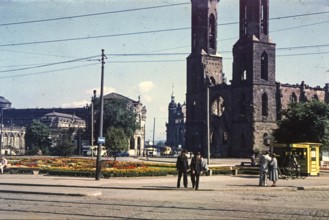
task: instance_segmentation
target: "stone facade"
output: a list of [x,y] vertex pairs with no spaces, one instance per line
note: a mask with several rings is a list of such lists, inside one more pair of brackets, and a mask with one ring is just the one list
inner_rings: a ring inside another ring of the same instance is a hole
[[[281,110],[287,108],[289,102],[301,102],[315,99],[329,103],[329,83],[323,88],[317,87],[313,88],[308,86],[303,82],[299,85],[283,84],[276,82],[275,71],[275,45],[269,37],[269,0],[240,0],[240,15],[239,38],[233,47],[233,69],[231,85],[226,84],[222,70],[222,57],[217,54],[216,44],[211,41],[217,38],[217,33],[213,31],[213,26],[217,26],[217,6],[218,0],[192,0],[192,50],[187,59],[187,83],[186,104],[187,108],[186,123],[186,148],[190,151],[200,151],[204,156],[208,154],[208,145],[212,156],[247,156],[256,149],[262,150],[268,146],[273,129],[277,128],[277,122],[281,117]],[[207,112],[209,112],[209,122],[208,122]],[[206,94],[209,87],[209,96]]]

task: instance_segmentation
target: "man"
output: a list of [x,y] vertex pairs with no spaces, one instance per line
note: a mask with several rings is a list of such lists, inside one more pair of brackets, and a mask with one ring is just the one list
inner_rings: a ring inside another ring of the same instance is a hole
[[3,156],[1,156],[0,159],[0,166],[1,174],[3,174],[4,170],[4,169],[7,165],[7,159]]
[[187,188],[188,181],[187,178],[188,163],[188,159],[186,155],[186,150],[182,150],[181,154],[177,159],[176,166],[178,173],[177,189],[178,188],[180,188],[180,184],[182,175],[183,175],[183,183],[185,188]]
[[260,161],[260,171],[259,182],[259,186],[266,186],[267,176],[268,170],[268,166],[271,160],[271,158],[268,151],[266,151],[264,155],[261,156]]
[[193,158],[192,157],[190,168],[191,166],[191,173],[192,185],[193,189],[195,186],[195,190],[198,190],[199,186],[199,182],[200,176],[203,171],[203,163],[200,152],[197,152]]

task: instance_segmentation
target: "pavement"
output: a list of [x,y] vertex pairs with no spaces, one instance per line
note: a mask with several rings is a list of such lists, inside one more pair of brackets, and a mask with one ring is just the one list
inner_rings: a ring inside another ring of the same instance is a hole
[[[192,190],[190,186],[186,189],[176,187],[177,176],[151,177],[118,177],[107,179],[95,180],[94,178],[74,177],[51,176],[40,174],[0,174],[0,193],[42,194],[47,195],[83,196],[102,196],[102,190],[110,189],[125,190],[141,190],[145,191],[150,190]],[[329,171],[321,171],[320,176],[313,176],[302,179],[279,179],[277,183],[277,187],[258,187],[258,175],[224,175],[202,176],[200,182],[200,191],[233,191],[241,190],[246,191],[250,190],[254,191],[255,189],[268,191],[273,190],[306,190],[329,191]],[[267,185],[271,185],[270,181]]]

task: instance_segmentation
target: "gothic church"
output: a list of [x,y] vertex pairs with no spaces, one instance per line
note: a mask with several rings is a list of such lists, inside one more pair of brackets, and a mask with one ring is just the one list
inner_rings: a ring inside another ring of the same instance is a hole
[[233,47],[233,71],[230,85],[225,81],[222,69],[222,58],[217,52],[217,37],[218,17],[217,8],[220,0],[191,0],[192,8],[191,52],[187,59],[186,121],[186,135],[185,146],[188,151],[199,151],[205,156],[210,148],[211,156],[247,156],[255,149],[264,149],[268,143],[268,138],[277,125],[281,110],[287,107],[288,103],[293,101],[297,102],[314,99],[329,102],[329,83],[323,88],[318,87],[314,88],[309,87],[303,82],[299,85],[282,84],[276,81],[275,74],[275,52],[276,44],[271,41],[269,35],[269,0],[240,0],[240,13],[239,38]]

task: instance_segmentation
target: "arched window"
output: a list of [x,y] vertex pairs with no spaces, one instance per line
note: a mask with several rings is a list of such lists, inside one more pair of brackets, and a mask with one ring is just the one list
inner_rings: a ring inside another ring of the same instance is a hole
[[209,48],[215,49],[216,33],[216,22],[215,17],[212,13],[209,18]]
[[266,93],[265,92],[262,96],[262,116],[268,116],[268,97]]
[[266,52],[263,52],[261,56],[261,79],[266,80],[268,80],[268,56]]
[[290,97],[290,102],[293,103],[293,102],[297,102],[297,97],[295,93],[293,92]]

